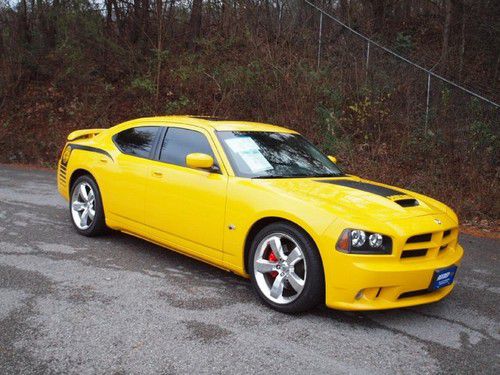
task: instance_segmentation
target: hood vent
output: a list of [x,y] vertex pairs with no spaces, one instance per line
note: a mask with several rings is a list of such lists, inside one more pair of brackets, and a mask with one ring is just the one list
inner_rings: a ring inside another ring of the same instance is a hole
[[419,204],[418,200],[417,200],[413,198],[404,198],[406,199],[401,199],[395,200],[393,201],[403,207],[411,207],[418,206]]

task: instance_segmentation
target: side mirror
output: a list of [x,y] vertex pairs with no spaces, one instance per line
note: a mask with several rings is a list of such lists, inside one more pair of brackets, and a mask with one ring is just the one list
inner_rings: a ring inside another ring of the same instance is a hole
[[214,165],[214,161],[212,157],[210,155],[201,153],[191,153],[186,156],[186,166],[191,168],[202,169],[211,169]]
[[328,158],[334,163],[337,163],[337,158],[335,156],[329,155],[328,154]]

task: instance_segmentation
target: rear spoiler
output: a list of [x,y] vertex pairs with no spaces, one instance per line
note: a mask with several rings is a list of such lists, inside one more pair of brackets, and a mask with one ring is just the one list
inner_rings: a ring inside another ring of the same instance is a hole
[[83,138],[92,138],[99,134],[100,133],[106,129],[101,128],[97,128],[95,129],[88,129],[78,130],[73,132],[68,135],[67,139],[68,141],[72,141]]

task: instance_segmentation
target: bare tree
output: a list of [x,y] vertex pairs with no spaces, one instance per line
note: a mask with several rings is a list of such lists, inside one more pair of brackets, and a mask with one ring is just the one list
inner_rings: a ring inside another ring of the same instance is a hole
[[443,29],[443,38],[441,55],[440,59],[440,63],[445,63],[448,57],[449,51],[449,41],[450,35],[451,19],[452,7],[451,0],[445,0],[445,5],[444,9],[445,13],[445,19]]
[[21,36],[21,40],[25,43],[30,43],[31,41],[31,34],[29,25],[28,20],[28,11],[27,4],[26,0],[21,0],[20,4],[19,23],[19,32]]
[[189,23],[190,33],[189,38],[189,42],[191,49],[194,45],[196,40],[201,36],[202,18],[202,0],[193,0],[191,15]]

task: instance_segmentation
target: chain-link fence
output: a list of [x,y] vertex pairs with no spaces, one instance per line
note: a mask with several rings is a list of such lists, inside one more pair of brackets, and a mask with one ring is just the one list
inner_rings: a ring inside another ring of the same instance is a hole
[[[489,211],[492,217],[498,217],[499,207],[498,179],[500,174],[499,162],[500,158],[500,106],[495,101],[450,80],[416,63],[404,56],[405,40],[400,40],[396,46],[403,52],[389,48],[359,32],[308,0],[304,0],[312,11],[311,34],[306,37],[310,46],[316,46],[313,54],[309,48],[303,50],[314,58],[319,73],[329,77],[333,91],[338,92],[340,97],[349,99],[339,111],[331,110],[333,119],[327,128],[333,137],[338,138],[347,130],[352,134],[350,141],[354,153],[371,152],[375,160],[380,152],[386,156],[379,160],[404,168],[411,166],[412,171],[402,171],[398,176],[412,187],[443,198],[451,196],[456,197],[450,204],[458,206],[469,215],[475,211]],[[481,189],[481,202],[471,197],[476,189]],[[393,149],[388,151],[377,146],[381,143],[390,145]],[[428,174],[434,174],[435,179],[430,182]],[[392,179],[385,176],[387,182],[399,182]],[[462,184],[468,188],[460,192]],[[353,162],[360,160],[353,156]],[[373,170],[373,164],[366,168]]]

